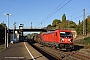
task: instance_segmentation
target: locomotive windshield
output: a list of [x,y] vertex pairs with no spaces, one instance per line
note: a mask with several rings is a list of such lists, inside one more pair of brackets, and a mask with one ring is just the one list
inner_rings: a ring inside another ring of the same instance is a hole
[[60,37],[65,38],[71,38],[72,37],[71,32],[60,32]]

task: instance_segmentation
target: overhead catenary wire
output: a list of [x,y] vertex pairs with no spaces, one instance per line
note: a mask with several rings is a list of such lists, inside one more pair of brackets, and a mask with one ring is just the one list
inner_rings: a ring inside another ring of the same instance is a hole
[[43,21],[47,19],[50,15],[62,5],[66,0],[65,0],[61,3],[49,14]]
[[88,7],[84,9],[89,9],[90,7]]
[[[83,15],[76,17],[71,20],[73,20],[83,16]],[[86,15],[90,14],[90,13],[86,13],[88,14],[84,14]]]
[[[75,13],[70,16],[67,17],[71,17],[77,14],[78,14],[83,11],[83,9]],[[90,7],[88,7],[84,9],[89,9]]]
[[[46,20],[49,18],[62,8],[70,2],[72,0],[70,0],[60,8],[53,13],[49,16],[48,16]],[[44,19],[43,23],[45,21]]]
[[71,17],[83,11],[84,10],[80,10],[80,11],[75,13],[70,16],[67,17]]
[[[45,21],[65,6],[72,0],[70,0],[64,4],[63,6],[60,7],[59,9],[57,9],[61,4],[65,2],[62,2],[55,10],[52,11],[55,11],[55,12],[51,12],[47,17],[48,17],[39,24],[39,25]],[[57,10],[56,10],[57,9]],[[55,10],[56,10],[56,11]],[[51,14],[52,13],[52,14]],[[38,26],[38,25],[37,26]]]

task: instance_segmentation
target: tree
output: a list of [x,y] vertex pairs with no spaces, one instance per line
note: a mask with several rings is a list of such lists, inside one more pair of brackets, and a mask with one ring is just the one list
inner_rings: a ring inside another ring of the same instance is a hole
[[84,34],[83,33],[83,22],[81,22],[81,23],[77,25],[76,30],[78,35]]
[[68,25],[67,23],[68,27],[69,28],[76,28],[76,26],[77,26],[75,22],[68,20],[67,19],[68,23],[67,21]]
[[0,29],[4,29],[6,26],[6,24],[2,23],[0,25]]
[[51,30],[52,28],[51,24],[49,24],[46,28],[47,30]]
[[80,21],[79,19],[79,23],[80,25]]
[[64,13],[62,17],[62,22],[66,22],[66,15]]
[[56,27],[60,22],[61,24],[61,20],[58,19],[54,19],[52,23],[52,27]]
[[47,27],[52,27],[50,23]]
[[67,15],[63,14],[62,19],[62,28],[66,28],[67,27],[66,16]]
[[90,17],[89,15],[86,19],[86,22],[87,32],[90,32]]
[[2,23],[0,25],[0,43],[4,43],[5,32],[5,28],[6,24]]

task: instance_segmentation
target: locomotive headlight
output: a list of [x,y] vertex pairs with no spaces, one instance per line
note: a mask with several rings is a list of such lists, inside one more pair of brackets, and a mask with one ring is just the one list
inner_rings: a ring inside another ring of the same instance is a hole
[[61,40],[64,41],[64,39]]
[[59,40],[62,42],[65,40],[63,38]]
[[67,40],[71,42],[71,39],[69,39]]

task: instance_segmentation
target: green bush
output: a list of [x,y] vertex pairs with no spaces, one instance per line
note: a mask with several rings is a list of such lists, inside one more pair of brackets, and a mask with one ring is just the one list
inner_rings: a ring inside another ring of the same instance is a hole
[[90,37],[86,37],[88,38],[84,38],[85,44],[86,45],[90,45]]

